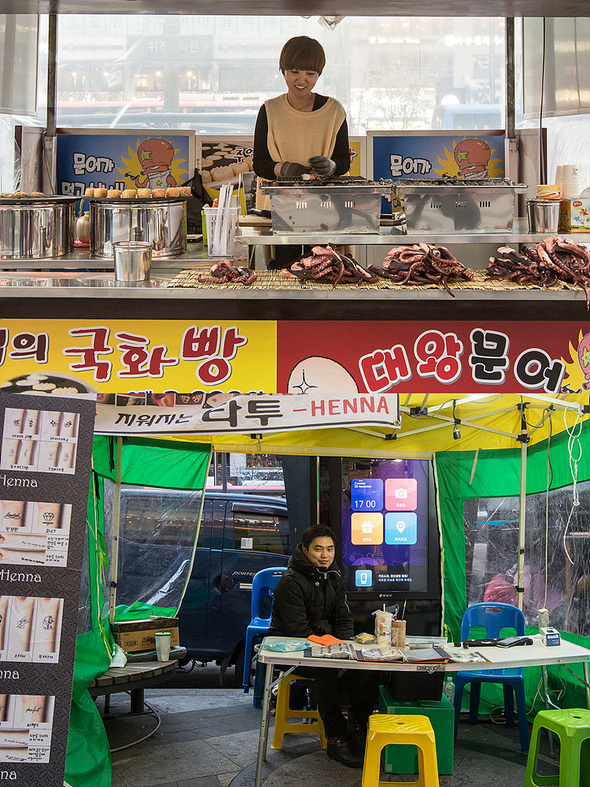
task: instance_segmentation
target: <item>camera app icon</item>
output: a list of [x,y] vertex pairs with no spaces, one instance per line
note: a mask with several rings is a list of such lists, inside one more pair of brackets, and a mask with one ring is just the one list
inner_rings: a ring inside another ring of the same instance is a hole
[[385,508],[389,511],[415,511],[417,508],[417,481],[413,478],[388,478],[385,482]]

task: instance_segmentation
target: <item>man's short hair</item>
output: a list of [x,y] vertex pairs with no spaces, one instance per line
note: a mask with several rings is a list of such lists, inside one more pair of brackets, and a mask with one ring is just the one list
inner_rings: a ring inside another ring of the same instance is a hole
[[328,526],[319,524],[321,525],[313,525],[305,530],[302,536],[302,543],[304,548],[307,550],[314,539],[319,538],[330,537],[335,543],[335,532]]
[[283,74],[288,70],[296,69],[301,70],[314,71],[321,75],[326,61],[325,52],[321,44],[316,40],[306,36],[297,36],[286,42],[282,49],[279,60],[279,69]]

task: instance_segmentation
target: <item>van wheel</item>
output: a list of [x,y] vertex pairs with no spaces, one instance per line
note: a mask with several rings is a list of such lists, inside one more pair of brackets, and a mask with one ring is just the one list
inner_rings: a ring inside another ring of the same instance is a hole
[[234,674],[234,685],[237,689],[243,687],[244,659],[245,658],[244,651],[244,646],[242,645],[238,651],[236,656]]

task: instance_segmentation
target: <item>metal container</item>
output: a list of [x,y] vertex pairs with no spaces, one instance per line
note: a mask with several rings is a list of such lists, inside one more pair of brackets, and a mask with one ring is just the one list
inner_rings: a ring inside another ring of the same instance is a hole
[[49,259],[64,256],[72,251],[74,226],[74,198],[57,196],[44,198],[0,198],[0,259]]
[[396,181],[395,190],[401,202],[405,215],[408,233],[428,232],[435,233],[462,232],[501,232],[512,231],[515,214],[516,194],[523,193],[528,189],[525,184],[515,184],[503,179],[484,179],[469,181],[439,181],[418,180]]
[[558,230],[560,207],[560,199],[530,199],[526,201],[529,230],[532,233],[554,233]]
[[343,177],[329,180],[315,181],[305,181],[280,178],[261,186],[261,192],[270,196],[272,227],[274,233],[305,232],[331,232],[341,234],[366,234],[379,232],[382,197],[391,195],[391,185],[381,185],[360,177]]
[[168,199],[125,200],[117,199],[90,199],[90,252],[96,257],[113,258],[113,244],[120,241],[144,240],[151,244],[153,257],[167,257],[180,255],[186,252],[187,242],[187,198],[172,198]]
[[114,255],[114,266],[115,278],[118,281],[131,282],[139,282],[148,280],[151,266],[152,248],[151,243],[144,241],[121,241],[113,243]]

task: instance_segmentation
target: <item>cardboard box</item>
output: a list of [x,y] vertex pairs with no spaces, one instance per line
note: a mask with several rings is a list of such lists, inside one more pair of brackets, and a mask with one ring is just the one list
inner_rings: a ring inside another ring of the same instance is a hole
[[119,622],[113,623],[111,627],[116,643],[126,652],[132,653],[155,650],[155,632],[165,631],[171,633],[171,647],[179,645],[178,619],[161,617],[140,620]]
[[560,634],[555,628],[551,627],[543,627],[539,629],[539,632],[542,636],[542,641],[545,646],[560,646]]
[[590,199],[586,198],[578,198],[574,199],[561,199],[560,205],[559,230],[569,232],[590,232]]

